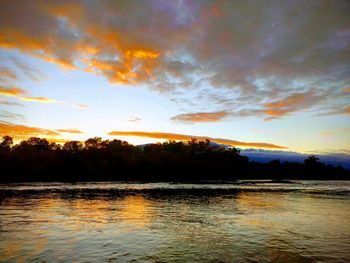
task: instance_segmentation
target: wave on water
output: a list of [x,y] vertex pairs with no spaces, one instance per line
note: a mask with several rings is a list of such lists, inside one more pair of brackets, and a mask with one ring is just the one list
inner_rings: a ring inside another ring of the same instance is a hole
[[56,193],[70,193],[97,194],[107,193],[116,195],[137,194],[166,195],[186,194],[189,195],[228,195],[243,191],[250,192],[295,192],[307,194],[315,194],[329,196],[350,196],[350,181],[292,181],[254,180],[244,180],[240,181],[219,183],[211,183],[205,182],[199,183],[179,183],[163,182],[159,183],[121,182],[93,182],[71,183],[63,183],[57,182],[51,183],[43,182],[27,183],[5,184],[0,184],[0,194],[15,194]]

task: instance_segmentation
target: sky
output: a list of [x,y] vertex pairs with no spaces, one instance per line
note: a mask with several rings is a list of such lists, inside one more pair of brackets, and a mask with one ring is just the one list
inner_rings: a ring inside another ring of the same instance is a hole
[[273,149],[309,153],[350,153],[350,2],[345,0],[273,1],[230,1],[150,0],[104,1],[80,0],[74,1],[0,0],[0,135],[9,135],[19,140],[33,136],[45,137],[60,142],[67,140],[84,140],[90,137],[99,136],[106,139],[123,139],[135,144],[171,139],[186,140],[193,137],[241,147]]

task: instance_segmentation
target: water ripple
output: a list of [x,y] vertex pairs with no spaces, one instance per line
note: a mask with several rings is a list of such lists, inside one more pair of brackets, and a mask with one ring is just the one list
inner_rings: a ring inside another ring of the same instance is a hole
[[73,184],[56,183],[0,184],[0,262],[28,261],[93,262],[234,262],[347,262],[350,257],[350,207],[349,182],[316,182],[300,181],[284,183],[251,181],[226,184],[174,184],[170,183],[136,184],[110,182]]

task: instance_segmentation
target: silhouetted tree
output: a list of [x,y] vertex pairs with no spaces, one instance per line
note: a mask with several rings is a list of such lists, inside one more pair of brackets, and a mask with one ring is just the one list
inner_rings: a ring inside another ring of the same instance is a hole
[[50,144],[48,140],[44,138],[32,137],[27,140],[20,143],[19,148],[27,149],[30,148],[34,149],[38,151],[45,151],[49,149],[49,144]]
[[240,155],[240,150],[233,147],[226,149],[222,147],[212,147],[209,140],[199,141],[194,138],[185,143],[170,140],[163,143],[150,144],[138,147],[131,145],[124,141],[116,140],[103,140],[99,137],[89,138],[84,144],[78,141],[68,141],[62,146],[54,142],[50,142],[46,139],[33,137],[12,146],[13,141],[11,137],[4,135],[0,149],[0,162],[1,172],[0,181],[28,181],[32,180],[65,181],[104,180],[166,180],[177,181],[200,180],[231,180],[248,178],[263,179],[350,179],[350,175],[348,171],[339,166],[335,167],[323,164],[316,156],[309,156],[303,163],[285,162],[274,160],[268,163],[250,162],[248,157]]
[[320,163],[319,160],[319,158],[314,156],[312,156],[308,157],[308,158],[304,160],[304,163],[307,165],[316,165]]
[[231,149],[230,147],[230,152],[231,150],[232,154],[236,155],[240,155],[240,150],[234,147],[232,147]]
[[62,149],[61,145],[54,142],[50,142],[49,147],[49,149],[53,151],[57,151]]
[[2,140],[1,145],[2,148],[6,148],[9,149],[13,144],[13,138],[9,136],[3,136]]
[[83,144],[79,141],[71,141],[67,142],[63,145],[62,150],[73,153],[76,153],[82,150],[83,148]]
[[163,147],[164,151],[172,153],[185,153],[187,147],[186,147],[183,142],[177,142],[173,140],[170,140],[163,143]]
[[98,149],[105,145],[103,144],[102,143],[102,138],[100,137],[93,137],[95,138],[90,138],[84,142],[84,145],[85,149]]

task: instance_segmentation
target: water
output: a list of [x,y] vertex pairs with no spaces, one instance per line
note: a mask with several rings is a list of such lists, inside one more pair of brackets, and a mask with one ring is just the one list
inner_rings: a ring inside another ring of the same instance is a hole
[[319,262],[350,262],[350,182],[335,182],[297,181],[293,183],[277,183],[246,181],[235,184],[173,184],[165,183],[143,184],[107,183],[84,183],[74,184],[54,183],[0,184],[0,262],[108,262],[112,261],[125,262]]

